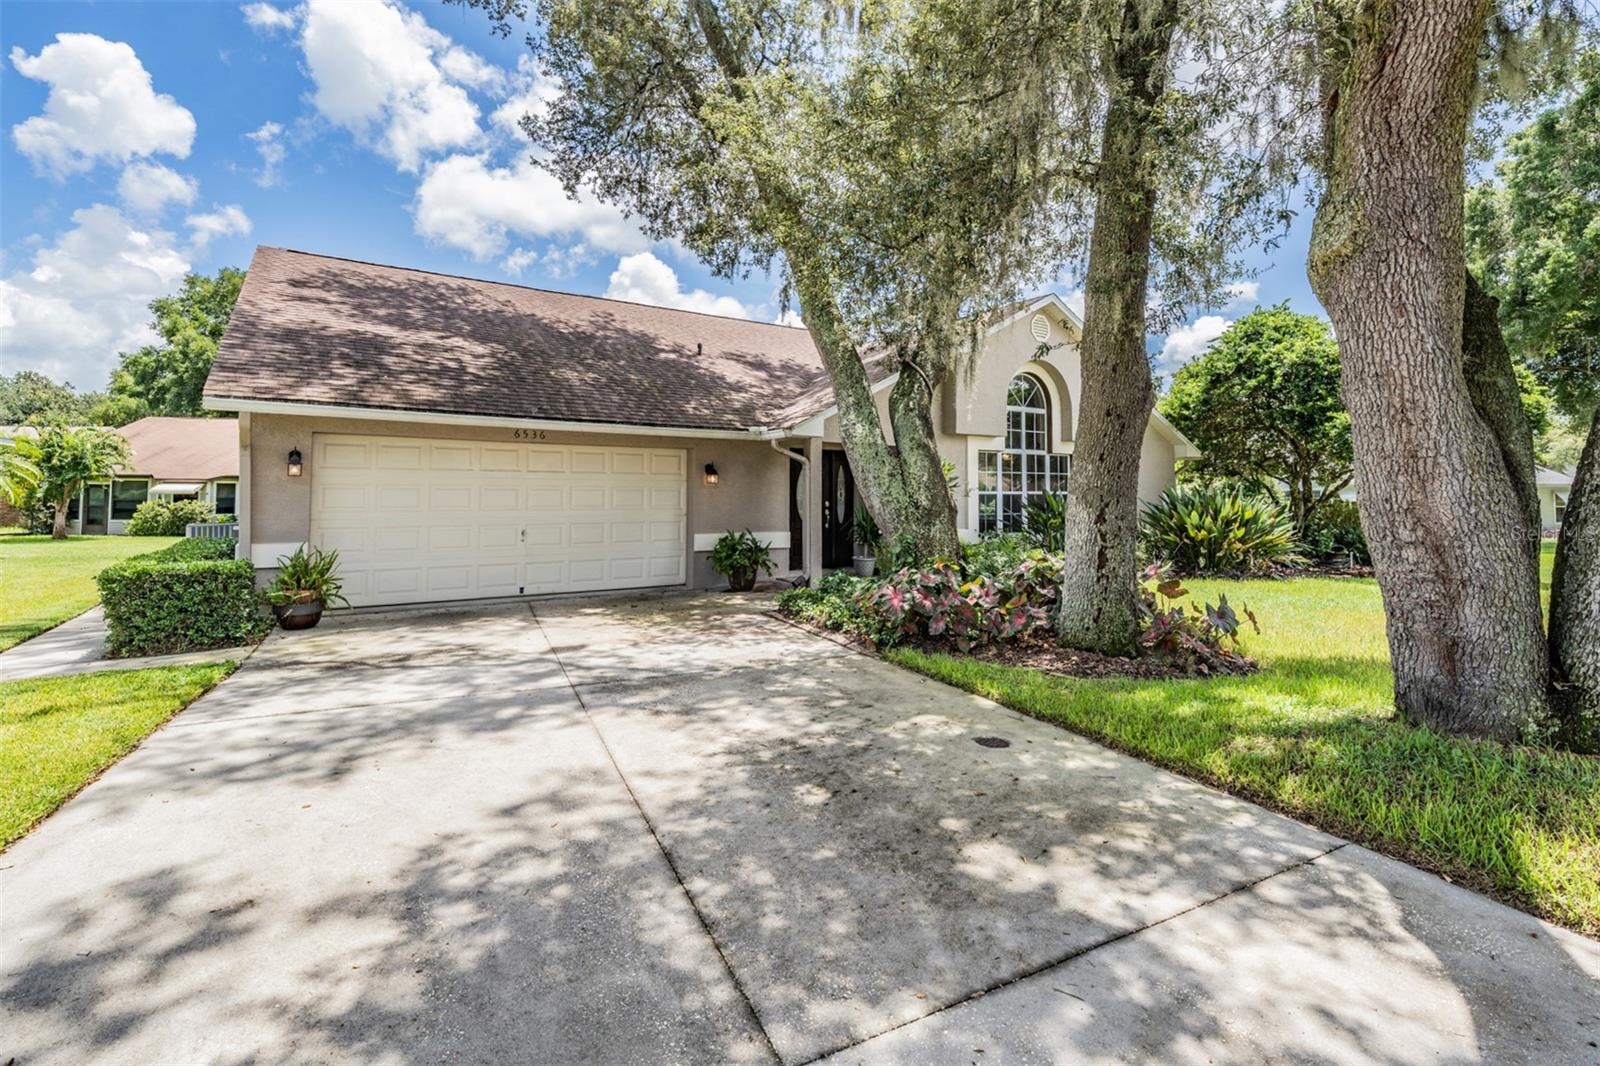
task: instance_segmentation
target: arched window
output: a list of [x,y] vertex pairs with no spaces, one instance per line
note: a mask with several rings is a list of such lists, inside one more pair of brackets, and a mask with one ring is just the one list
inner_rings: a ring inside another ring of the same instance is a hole
[[1022,530],[1030,497],[1066,493],[1071,455],[1052,452],[1048,395],[1039,379],[1026,372],[1013,378],[1008,387],[1006,406],[1006,431],[1002,451],[979,451],[978,505],[980,533]]

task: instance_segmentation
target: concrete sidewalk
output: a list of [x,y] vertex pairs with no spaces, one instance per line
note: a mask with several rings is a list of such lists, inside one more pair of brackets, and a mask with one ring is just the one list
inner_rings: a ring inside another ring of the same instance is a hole
[[1341,840],[759,614],[760,601],[730,595],[574,601],[476,611],[337,617],[304,634],[275,633],[244,666],[0,857],[0,1062],[489,1062],[901,1062],[1260,1061],[1595,1064],[1600,1058],[1600,946]]
[[254,645],[171,655],[116,659],[106,659],[106,629],[103,607],[97,606],[82,614],[0,653],[0,682],[35,677],[52,677],[109,670],[126,670],[157,666],[230,661],[246,658],[254,649]]

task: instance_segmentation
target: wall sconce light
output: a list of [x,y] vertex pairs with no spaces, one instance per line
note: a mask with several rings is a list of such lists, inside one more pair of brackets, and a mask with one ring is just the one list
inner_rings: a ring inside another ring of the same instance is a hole
[[289,477],[300,477],[303,471],[302,454],[298,448],[294,448],[289,452],[288,457],[287,473]]
[[719,485],[720,477],[714,464],[708,462],[704,468],[704,482],[708,485]]

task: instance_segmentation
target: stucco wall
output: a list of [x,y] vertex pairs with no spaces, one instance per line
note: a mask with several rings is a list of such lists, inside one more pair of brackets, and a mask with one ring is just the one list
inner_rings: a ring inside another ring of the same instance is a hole
[[[688,574],[694,588],[722,583],[709,569],[707,552],[694,551],[695,536],[749,527],[786,545],[788,536],[788,460],[764,442],[608,433],[570,433],[550,431],[544,442],[684,449],[688,456],[687,531]],[[512,439],[513,428],[380,421],[361,418],[319,418],[255,413],[248,421],[249,528],[242,531],[241,558],[267,545],[298,545],[309,537],[314,478],[312,435],[323,433],[492,441]],[[295,479],[287,476],[287,455],[295,447],[302,453],[304,473]],[[788,547],[778,547],[773,552],[780,574],[788,571]],[[704,468],[708,462],[718,468],[719,484],[705,485]],[[271,558],[257,558],[258,565],[265,565]]]

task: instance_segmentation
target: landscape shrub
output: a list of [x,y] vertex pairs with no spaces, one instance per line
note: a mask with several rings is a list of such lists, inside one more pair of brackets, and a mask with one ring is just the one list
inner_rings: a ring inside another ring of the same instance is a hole
[[1015,532],[1000,534],[992,534],[972,543],[963,546],[963,558],[965,569],[969,576],[980,576],[996,579],[1011,573],[1036,550],[1025,533]]
[[1034,547],[1048,551],[1063,551],[1064,539],[1066,512],[1066,496],[1056,493],[1030,496],[1023,512],[1023,519],[1026,535]]
[[212,505],[198,500],[179,500],[171,501],[147,500],[138,506],[126,525],[125,533],[135,536],[183,536],[188,524],[216,521],[216,516]]
[[97,577],[106,618],[109,652],[113,657],[162,654],[245,644],[263,633],[270,624],[261,611],[261,600],[255,588],[253,565],[247,560],[233,560],[233,540],[192,538],[144,556],[137,556],[103,569]]
[[[1253,672],[1257,665],[1243,654],[1238,637],[1242,622],[1223,593],[1219,593],[1218,605],[1191,603],[1187,611],[1175,602],[1189,594],[1178,581],[1158,565],[1152,565],[1144,573],[1140,589],[1141,612],[1145,627],[1140,637],[1140,645],[1150,651],[1159,651],[1185,660],[1190,668],[1201,674],[1223,673],[1238,674]],[[1243,607],[1245,618],[1256,632],[1260,632],[1255,616],[1247,607]]]
[[823,577],[809,587],[802,586],[784,590],[777,598],[777,608],[789,616],[808,623],[876,642],[878,635],[874,619],[860,606],[859,599],[877,585],[876,580],[858,577],[846,571],[839,571]]
[[1295,553],[1294,530],[1286,510],[1277,503],[1227,487],[1195,485],[1171,487],[1145,509],[1140,536],[1141,548],[1148,562],[1164,564],[1184,574],[1260,571],[1274,564],[1301,561]]
[[1315,557],[1339,560],[1347,559],[1357,565],[1370,565],[1371,558],[1366,539],[1360,523],[1358,508],[1354,501],[1332,500],[1323,505],[1314,513],[1304,538],[1305,550]]
[[957,564],[937,563],[922,569],[904,568],[885,578],[859,600],[863,609],[874,621],[879,644],[891,644],[907,637],[948,638],[964,653],[981,644],[1012,639],[1034,627],[1048,623],[1049,615],[1045,607],[1032,605],[1018,586],[982,577],[966,580]]

